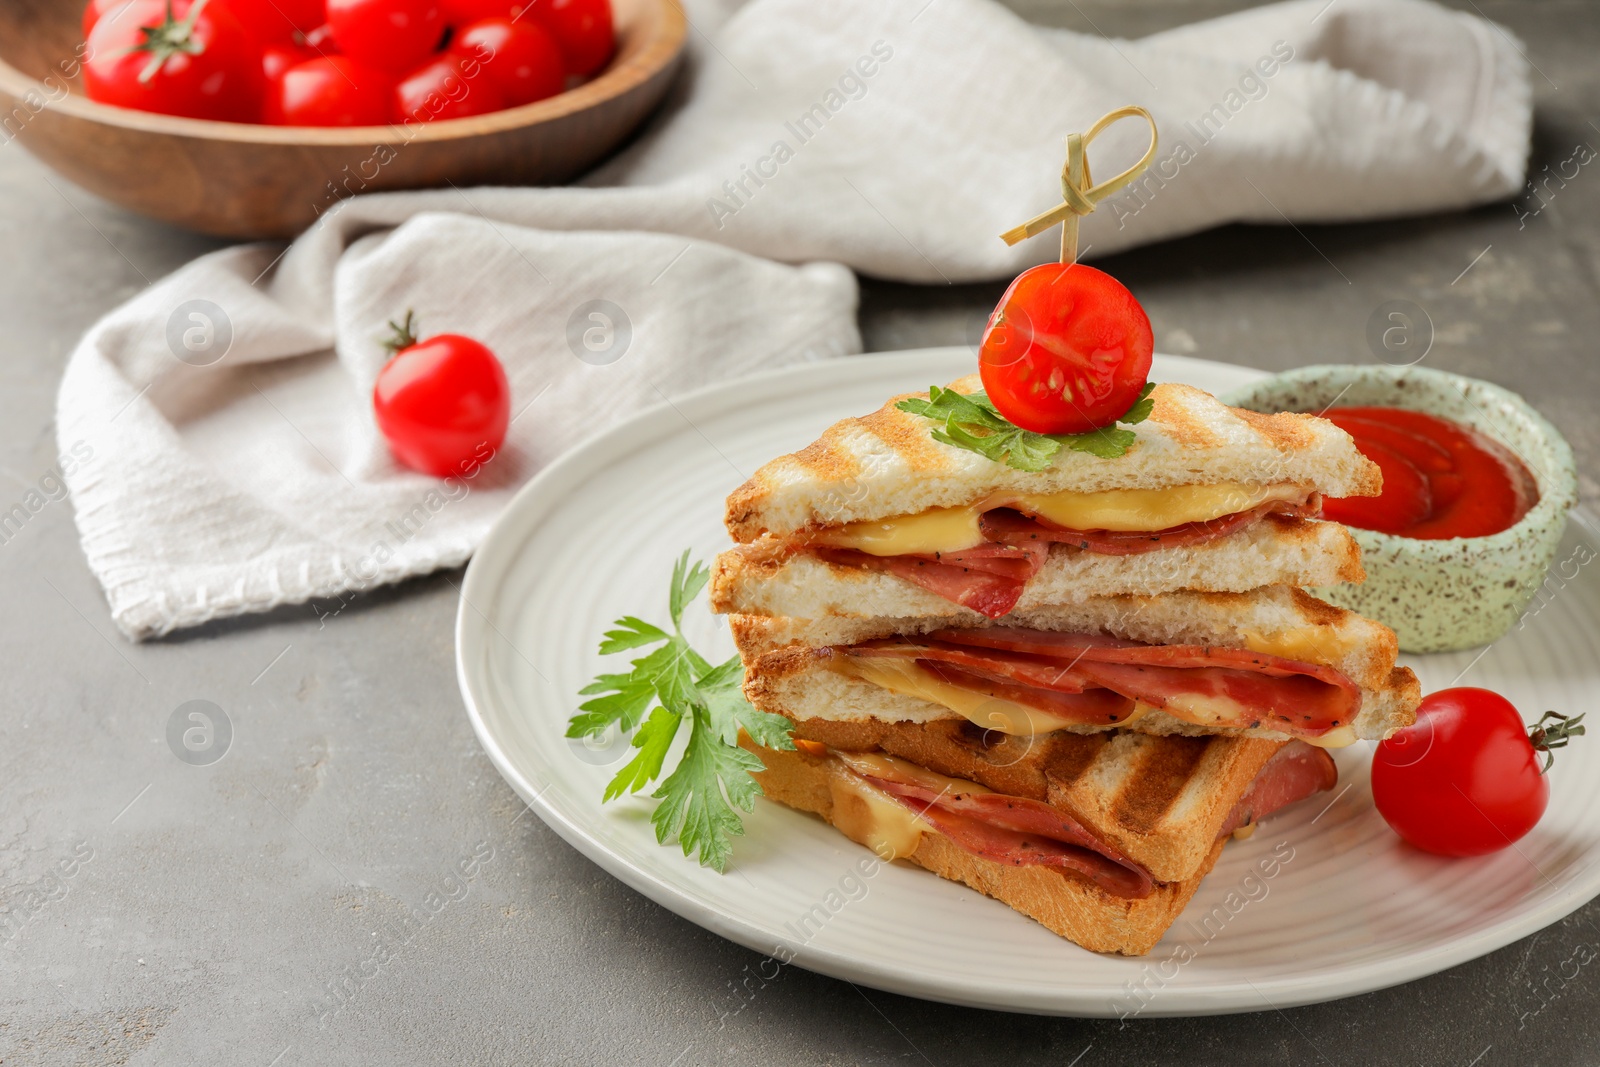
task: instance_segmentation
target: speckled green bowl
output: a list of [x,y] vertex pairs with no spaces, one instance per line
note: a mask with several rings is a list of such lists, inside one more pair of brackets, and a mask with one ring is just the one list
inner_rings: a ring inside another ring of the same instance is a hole
[[1370,365],[1325,365],[1302,368],[1232,391],[1224,401],[1256,412],[1320,412],[1331,406],[1392,406],[1425,412],[1469,426],[1505,446],[1522,459],[1538,482],[1540,500],[1519,523],[1500,533],[1483,537],[1422,540],[1354,529],[1368,577],[1365,583],[1313,591],[1329,601],[1385,623],[1395,630],[1402,650],[1419,653],[1462,649],[1492,642],[1511,629],[1542,582],[1564,531],[1567,511],[1576,503],[1576,472],[1570,447],[1558,431],[1519,396],[1492,383],[1425,368]]

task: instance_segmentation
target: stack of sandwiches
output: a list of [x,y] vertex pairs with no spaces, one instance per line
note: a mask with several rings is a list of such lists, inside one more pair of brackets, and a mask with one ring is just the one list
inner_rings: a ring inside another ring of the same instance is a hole
[[[730,616],[752,704],[793,720],[796,750],[779,752],[743,742],[762,758],[765,796],[823,818],[856,842],[986,893],[1092,951],[1146,954],[1176,918],[1231,838],[1245,836],[1270,813],[1336,785],[1330,748],[1382,737],[1412,722],[1420,694],[1414,674],[1396,666],[1397,642],[1390,629],[1305,594],[1301,588],[1363,579],[1358,547],[1343,526],[1318,519],[1321,497],[1376,495],[1382,478],[1341,429],[1307,414],[1260,415],[1228,407],[1196,388],[1162,384],[1129,452],[1115,460],[1063,449],[1044,472],[1025,472],[932,439],[935,423],[894,406],[837,423],[812,445],[767,464],[728,498],[727,525],[737,545],[719,558],[712,576],[712,608]],[[962,393],[982,388],[975,376],[951,384]]]

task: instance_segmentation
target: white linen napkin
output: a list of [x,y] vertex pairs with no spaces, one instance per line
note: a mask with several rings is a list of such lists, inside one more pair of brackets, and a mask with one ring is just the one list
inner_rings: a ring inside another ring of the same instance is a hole
[[[687,82],[646,136],[575,188],[438,190],[359,197],[339,205],[290,247],[246,245],[204,257],[151,287],[92,327],[71,358],[58,396],[58,439],[85,552],[120,630],[136,640],[214,619],[367,588],[465,561],[513,490],[554,456],[624,415],[701,385],[788,362],[859,352],[854,271],[927,283],[1002,278],[1056,255],[1050,236],[1007,249],[995,235],[1058,202],[1063,138],[1114,107],[1137,102],[1156,115],[1162,144],[1148,176],[1083,221],[1081,244],[1088,257],[1228,222],[1328,221],[1460,208],[1520,192],[1531,126],[1528,68],[1517,43],[1499,26],[1418,0],[1307,0],[1270,6],[1132,41],[1037,29],[988,0],[754,0],[723,20],[721,8],[691,6],[698,41]],[[384,322],[414,307],[425,333],[466,332],[498,352],[512,380],[514,421],[501,454],[472,477],[439,481],[404,470],[390,458],[370,411]],[[1109,177],[1142,153],[1147,133],[1132,121],[1112,128],[1088,150],[1096,176]]]

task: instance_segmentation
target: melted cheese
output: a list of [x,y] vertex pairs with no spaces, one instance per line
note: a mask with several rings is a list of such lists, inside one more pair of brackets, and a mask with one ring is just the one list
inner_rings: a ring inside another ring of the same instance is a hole
[[922,832],[936,828],[904,805],[860,776],[864,774],[882,779],[916,784],[946,795],[989,793],[990,789],[977,783],[942,775],[905,760],[877,753],[831,751],[830,782],[834,825],[852,839],[871,847],[885,862],[908,856],[919,846]]
[[980,510],[969,508],[936,508],[919,514],[874,521],[852,523],[819,535],[817,542],[844,548],[852,548],[876,556],[911,554],[924,555],[968,549],[985,543],[979,528]]
[[837,763],[831,766],[829,780],[832,803],[832,824],[846,836],[872,849],[885,862],[911,855],[918,848],[923,831],[932,829],[930,824],[890,796]]
[[1186,485],[1155,489],[1112,490],[1089,493],[1066,491],[1051,494],[999,493],[965,507],[931,509],[921,513],[848,524],[816,534],[813,543],[855,549],[877,556],[958,552],[984,543],[978,522],[983,511],[1003,507],[1013,508],[1068,529],[1149,532],[1215,519],[1252,509],[1272,500],[1304,500],[1308,490],[1293,484],[1262,486],[1239,483],[1223,483],[1207,485]]
[[1301,737],[1305,742],[1311,745],[1322,748],[1342,748],[1355,743],[1358,739],[1353,726],[1346,724],[1329,730],[1319,737]]
[[1325,664],[1337,663],[1351,654],[1353,641],[1332,627],[1322,626],[1300,626],[1270,633],[1246,629],[1240,630],[1241,642],[1249,650],[1302,663]]
[[1240,483],[1221,483],[1209,485],[1186,485],[1155,489],[1112,490],[1094,493],[1063,492],[1045,495],[1022,494],[988,506],[1011,506],[1069,529],[1148,532],[1166,529],[1194,522],[1203,522],[1252,509],[1272,500],[1300,500],[1307,494],[1304,488],[1291,484],[1263,486]]
[[[1034,736],[1077,725],[1072,721],[1002,698],[993,697],[947,683],[910,660],[869,657],[841,657],[835,668],[888,690],[935,703],[984,728],[1020,736]],[[1169,698],[1165,712],[1178,719],[1198,725],[1238,730],[1248,736],[1248,711],[1233,700],[1213,695],[1187,694]],[[1320,748],[1343,748],[1358,740],[1352,724],[1331,729],[1319,737],[1301,736],[1307,743]],[[1137,701],[1131,715],[1115,725],[1124,729],[1154,709]]]
[[1029,736],[1051,732],[1073,724],[1071,720],[1057,716],[1002,698],[991,696],[948,683],[911,661],[884,657],[853,657],[840,657],[839,669],[887,690],[922,699],[946,708],[987,730],[992,729],[1008,734]]

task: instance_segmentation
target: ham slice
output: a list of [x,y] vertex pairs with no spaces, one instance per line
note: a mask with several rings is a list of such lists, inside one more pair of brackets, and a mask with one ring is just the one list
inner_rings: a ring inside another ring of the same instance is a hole
[[979,612],[989,618],[1000,618],[1014,608],[1027,582],[1043,565],[1049,554],[1049,543],[1040,542],[1021,545],[987,544],[960,552],[937,555],[874,556],[854,549],[817,548],[816,553],[828,562],[884,571],[927,590],[945,599]]
[[1287,743],[1265,764],[1232,811],[1219,832],[1219,837],[1230,834],[1241,826],[1255,823],[1278,810],[1319,792],[1332,789],[1337,782],[1337,767],[1327,751],[1296,740]]
[[1199,544],[1232,533],[1275,513],[1314,519],[1320,514],[1321,497],[1313,492],[1306,502],[1271,501],[1246,511],[1203,522],[1190,523],[1157,532],[1082,531],[1066,529],[1008,508],[994,508],[980,516],[980,529],[988,543],[954,553],[878,556],[853,549],[814,546],[818,557],[835,564],[885,572],[994,619],[1012,611],[1029,581],[1045,565],[1053,542],[1100,554],[1129,555],[1175,546]]
[[988,541],[1014,545],[1030,543],[1062,543],[1099,554],[1118,555],[1138,554],[1163,548],[1201,543],[1231,534],[1272,514],[1301,518],[1317,518],[1322,510],[1320,494],[1311,494],[1305,502],[1282,500],[1269,501],[1251,509],[1206,521],[1189,523],[1159,531],[1138,531],[1074,530],[1058,526],[1040,517],[1031,517],[1015,510],[1003,508],[986,512],[980,519],[981,531]]
[[854,772],[908,808],[965,851],[993,861],[1017,866],[1044,865],[1077,872],[1116,897],[1135,899],[1149,896],[1155,885],[1148,871],[1093,835],[1063,811],[1041,801],[989,792],[957,793],[935,789],[913,779],[889,778]]
[[957,686],[1040,710],[1069,722],[1100,725],[1114,725],[1129,718],[1135,710],[1135,701],[1103,688],[1091,689],[1081,693],[1071,693],[1014,684],[976,674],[946,664],[920,659],[918,664],[942,680]]
[[[1352,680],[1334,668],[1241,649],[1192,645],[1150,645],[1103,636],[998,627],[983,629],[938,631],[924,639],[874,641],[841,650],[853,655],[907,657],[923,664],[936,663],[954,671],[946,681],[988,693],[990,685],[1003,685],[1005,698],[1048,712],[1058,705],[1059,694],[1089,695],[1102,690],[1200,724],[1248,728],[1260,725],[1297,736],[1316,737],[1353,720],[1361,707],[1361,691]],[[1203,713],[1205,708],[1223,708],[1238,713],[1232,718],[1213,718]],[[1128,716],[1105,706],[1114,719],[1086,718],[1077,721],[1116,722]]]
[[[906,807],[963,850],[992,861],[1016,866],[1043,865],[1082,875],[1114,897],[1139,900],[1150,895],[1156,885],[1148,870],[1097,836],[1063,810],[1042,801],[985,791],[957,792],[880,765],[869,772],[844,757],[844,767]],[[1283,745],[1260,771],[1219,829],[1219,839],[1315,793],[1331,789],[1338,779],[1333,759],[1324,751],[1296,740]]]

